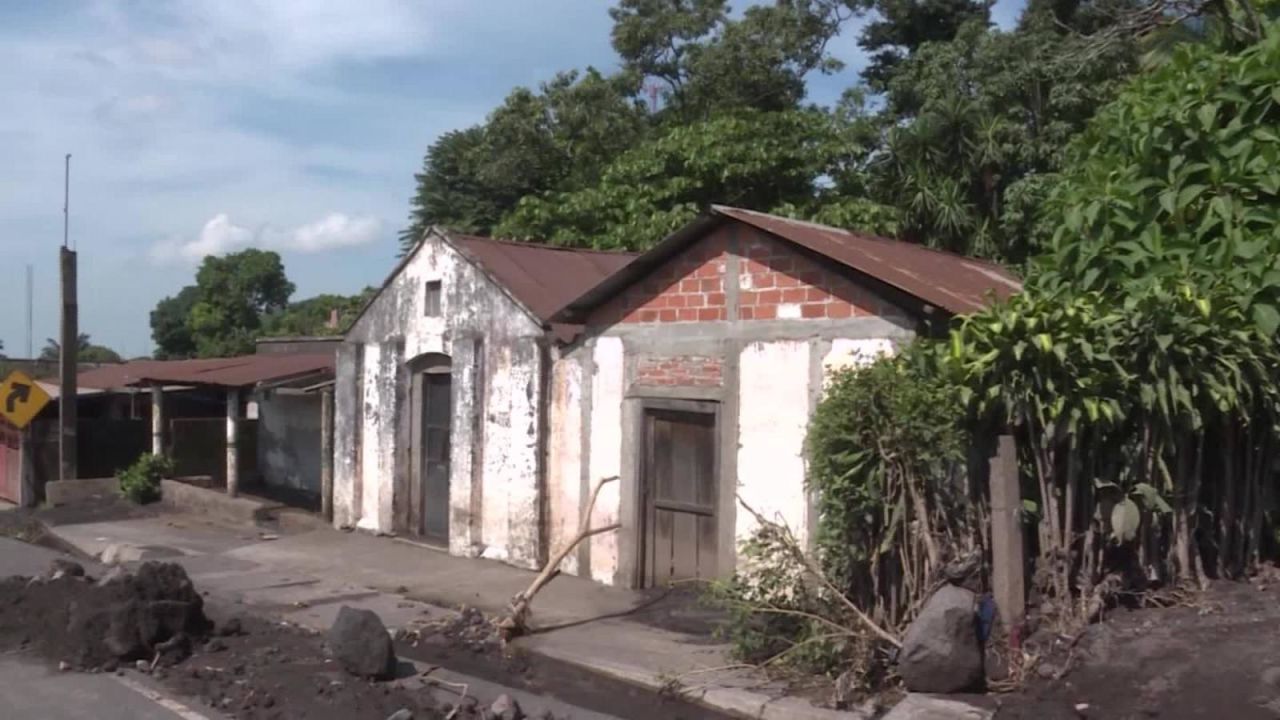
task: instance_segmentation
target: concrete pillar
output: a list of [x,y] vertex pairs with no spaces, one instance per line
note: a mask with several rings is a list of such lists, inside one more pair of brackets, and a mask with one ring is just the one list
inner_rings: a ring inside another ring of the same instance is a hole
[[989,486],[991,510],[992,574],[993,592],[1002,623],[1008,632],[1011,645],[1019,645],[1021,628],[1025,614],[1025,569],[1021,515],[1022,510],[1015,439],[1010,434],[998,437],[996,452],[990,461]]
[[238,388],[227,389],[226,404],[226,487],[228,495],[233,497],[238,496],[239,476],[237,443],[240,413],[239,408],[240,394]]
[[153,455],[164,455],[163,436],[163,430],[165,421],[164,406],[164,394],[161,386],[151,386],[151,451]]
[[326,386],[321,393],[321,406],[320,471],[322,502],[322,515],[326,521],[333,521],[334,459],[334,445],[333,441],[334,423],[334,389]]

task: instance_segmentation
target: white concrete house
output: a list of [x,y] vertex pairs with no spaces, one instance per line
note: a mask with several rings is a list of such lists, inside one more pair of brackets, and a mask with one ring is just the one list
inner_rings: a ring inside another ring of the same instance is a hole
[[433,229],[402,259],[347,332],[338,355],[335,390],[334,477],[334,525],[417,537],[463,556],[481,556],[531,568],[544,561],[547,552],[545,471],[549,380],[557,342],[574,336],[576,328],[551,324],[551,318],[562,306],[632,260],[632,255],[568,249],[479,238]]

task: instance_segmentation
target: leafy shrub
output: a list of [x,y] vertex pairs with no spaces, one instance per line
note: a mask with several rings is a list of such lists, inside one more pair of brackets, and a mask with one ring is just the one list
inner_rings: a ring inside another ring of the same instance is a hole
[[117,474],[121,492],[128,499],[140,505],[160,500],[161,495],[160,479],[173,473],[173,463],[167,456],[148,454],[141,456],[128,468]]

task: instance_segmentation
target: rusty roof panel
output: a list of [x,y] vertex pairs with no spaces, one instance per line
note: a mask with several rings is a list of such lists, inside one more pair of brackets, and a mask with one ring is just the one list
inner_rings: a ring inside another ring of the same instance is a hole
[[807,248],[954,314],[974,312],[985,308],[993,297],[1003,299],[1022,290],[1021,282],[1014,274],[996,264],[918,245],[738,208],[713,206],[714,213],[743,222]]
[[78,375],[77,386],[104,389],[116,389],[156,383],[190,385],[210,385],[226,387],[248,387],[259,383],[315,374],[332,374],[335,366],[335,353],[316,354],[259,354],[225,358],[165,361],[153,360],[136,360],[117,366],[98,368]]
[[502,240],[449,233],[447,239],[484,269],[541,320],[547,323],[563,307],[586,291],[631,262],[636,256],[630,253],[575,249],[524,242]]

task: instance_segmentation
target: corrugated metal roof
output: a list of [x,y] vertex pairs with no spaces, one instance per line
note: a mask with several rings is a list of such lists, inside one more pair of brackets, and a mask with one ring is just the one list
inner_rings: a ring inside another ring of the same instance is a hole
[[544,322],[548,322],[565,305],[632,261],[637,255],[630,253],[575,249],[525,242],[519,242],[450,233],[447,238],[509,290],[511,294]]
[[[413,249],[402,257],[373,296],[369,298],[346,329],[353,328],[425,244],[426,238],[435,235],[455,248],[488,275],[539,320],[549,324],[552,317],[564,306],[638,257],[636,253],[573,249],[532,242],[503,240],[454,233],[434,226]],[[552,324],[551,328],[559,339],[568,340],[581,329],[577,326],[566,324]]]
[[257,354],[226,358],[166,361],[154,360],[136,360],[117,366],[100,368],[77,375],[77,386],[104,389],[117,389],[158,383],[188,385],[210,385],[226,387],[243,387],[255,385],[259,383],[315,374],[333,373],[336,359],[333,353],[317,354]]
[[733,220],[748,224],[821,255],[929,304],[955,314],[974,312],[987,306],[991,297],[1003,299],[1021,290],[1021,282],[1013,273],[996,264],[909,243],[717,204],[709,213],[687,224],[631,263],[566,305],[554,318],[562,322],[579,322],[583,314],[601,304],[671,259],[689,245],[723,222]]
[[713,212],[751,225],[819,253],[954,314],[974,312],[986,308],[992,296],[1002,299],[1022,290],[1021,282],[1014,274],[996,264],[918,245],[748,210],[724,206],[713,206]]

